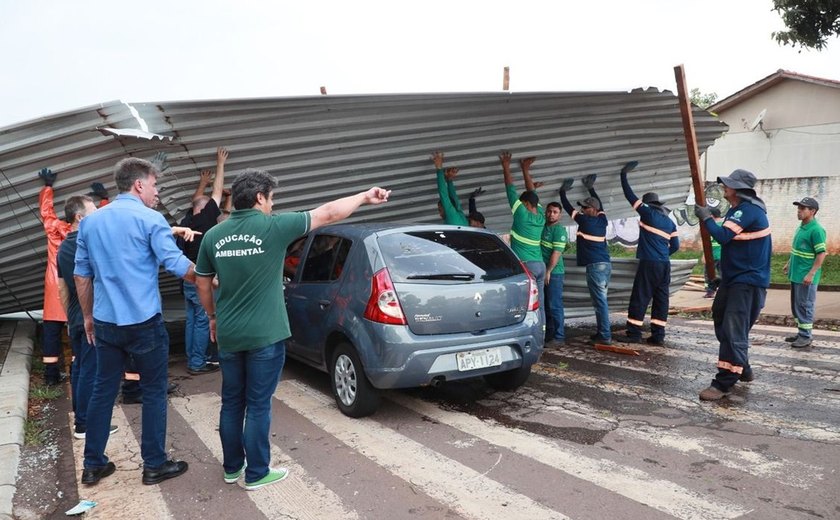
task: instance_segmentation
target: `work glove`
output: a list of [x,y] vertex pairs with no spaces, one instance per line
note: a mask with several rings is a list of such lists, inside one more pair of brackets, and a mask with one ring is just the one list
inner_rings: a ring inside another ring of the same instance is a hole
[[712,218],[711,208],[704,206],[695,205],[694,214],[702,221]]
[[154,157],[150,162],[151,162],[158,172],[163,173],[169,166],[167,162],[167,155],[164,151],[159,151]]
[[585,176],[582,180],[583,185],[589,190],[593,189],[595,182],[597,178],[597,174],[588,174],[590,175]]
[[639,165],[638,161],[628,161],[622,168],[620,174],[625,175],[634,169]]
[[568,179],[563,179],[561,186],[558,191],[562,193],[563,192],[568,191],[572,186],[574,182],[574,179],[566,178]]
[[93,195],[98,197],[102,199],[108,199],[109,195],[107,190],[102,183],[98,182],[93,182],[90,187],[91,191],[88,195]]
[[485,192],[484,191],[482,187],[480,187],[476,189],[471,193],[470,198],[472,198],[476,197],[481,194]]
[[45,186],[52,186],[56,179],[57,174],[53,172],[48,168],[44,168],[39,171],[38,175],[42,180]]

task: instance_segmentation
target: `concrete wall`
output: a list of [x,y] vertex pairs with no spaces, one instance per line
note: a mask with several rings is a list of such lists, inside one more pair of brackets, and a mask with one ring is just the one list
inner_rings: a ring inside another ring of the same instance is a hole
[[[827,230],[827,246],[829,254],[840,254],[840,176],[826,177],[771,179],[759,180],[756,186],[757,193],[765,201],[772,230],[774,252],[789,252],[793,236],[799,223],[796,217],[796,207],[791,203],[805,196],[815,197],[822,206],[816,217]],[[687,249],[699,249],[701,245],[697,219],[693,213],[693,203],[679,208],[673,208],[673,216],[678,223],[678,229],[683,247]],[[728,208],[728,203],[722,199],[722,191],[718,184],[709,184],[706,189],[707,202],[711,205],[720,205],[723,214]],[[689,197],[693,202],[693,194]]]

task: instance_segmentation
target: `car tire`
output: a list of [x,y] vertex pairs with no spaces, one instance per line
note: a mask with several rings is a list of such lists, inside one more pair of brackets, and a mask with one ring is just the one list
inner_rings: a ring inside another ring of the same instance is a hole
[[527,380],[531,371],[531,365],[527,365],[516,369],[492,374],[485,375],[484,377],[487,384],[496,390],[507,391],[511,391],[515,390],[524,384]]
[[330,366],[331,387],[338,407],[343,414],[356,418],[368,416],[376,411],[380,402],[380,396],[378,390],[372,386],[365,376],[363,366],[355,349],[347,343],[341,343],[336,348],[333,354]]

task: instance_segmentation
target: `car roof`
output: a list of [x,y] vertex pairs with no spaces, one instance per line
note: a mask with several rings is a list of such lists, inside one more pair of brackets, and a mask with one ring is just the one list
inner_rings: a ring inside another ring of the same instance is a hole
[[407,224],[385,223],[345,223],[329,225],[319,228],[314,231],[319,234],[324,233],[336,234],[350,238],[364,238],[371,235],[378,234],[388,234],[400,232],[439,231],[463,231],[496,235],[496,234],[485,229],[468,226],[460,226],[440,224]]

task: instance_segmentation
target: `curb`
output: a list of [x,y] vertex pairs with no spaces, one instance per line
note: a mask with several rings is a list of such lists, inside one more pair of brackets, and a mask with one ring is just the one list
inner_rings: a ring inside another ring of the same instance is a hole
[[16,482],[21,451],[24,444],[24,425],[27,415],[30,371],[36,331],[36,324],[27,320],[0,325],[4,328],[9,327],[14,330],[7,354],[0,373],[0,460],[5,461],[0,467],[0,519],[13,517],[13,498],[16,491]]

